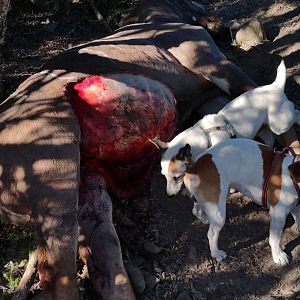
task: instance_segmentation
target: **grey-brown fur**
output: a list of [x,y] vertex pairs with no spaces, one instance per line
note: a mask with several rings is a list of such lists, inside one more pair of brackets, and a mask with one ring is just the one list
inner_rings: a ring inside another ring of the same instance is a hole
[[[213,100],[225,92],[230,99],[256,86],[254,82],[237,66],[228,60],[218,48],[207,31],[191,19],[194,17],[199,18],[203,17],[203,12],[201,12],[188,0],[184,1],[152,0],[152,1],[138,1],[138,9],[133,8],[124,22],[127,26],[122,27],[110,36],[81,45],[68,50],[55,58],[44,66],[48,69],[62,69],[68,72],[78,72],[90,74],[98,74],[126,72],[141,74],[149,76],[169,86],[178,102],[180,113],[184,114],[188,111],[186,101],[190,103],[189,108],[198,106],[202,103]],[[130,24],[130,22],[141,22],[136,24]],[[217,111],[223,107],[217,107]]]
[[[80,132],[78,124],[68,102],[62,100],[63,93],[60,85],[57,85],[57,79],[46,79],[44,75],[37,74],[32,76],[21,85],[16,92],[1,105],[0,120],[1,127],[0,136],[0,167],[1,171],[0,184],[0,215],[2,221],[6,220],[15,224],[24,223],[31,223],[35,230],[38,249],[38,255],[39,274],[41,281],[45,286],[45,294],[43,299],[77,299],[78,295],[76,284],[76,264],[75,260],[77,244],[77,210],[79,179],[79,142]],[[47,265],[47,271],[42,267]]]

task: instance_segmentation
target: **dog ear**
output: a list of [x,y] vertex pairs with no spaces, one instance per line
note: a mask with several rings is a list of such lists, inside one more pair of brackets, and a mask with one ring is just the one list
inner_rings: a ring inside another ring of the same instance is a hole
[[169,146],[169,144],[160,140],[158,136],[156,136],[156,137],[152,139],[148,139],[149,141],[150,142],[154,144],[159,150],[164,151],[162,150],[167,150]]
[[192,161],[191,146],[188,144],[187,143],[184,147],[180,148],[176,156],[176,159],[185,162],[186,164],[190,164]]
[[270,103],[269,107],[268,108],[268,124],[272,132],[273,132],[278,135],[285,133],[285,132],[291,128],[296,121],[296,111],[292,102],[288,100],[283,92],[282,92],[280,96],[281,98],[285,97],[286,99],[282,99],[281,101],[277,101],[276,103]]
[[296,181],[298,184],[300,181],[300,161],[297,161],[292,164],[288,166],[288,169],[291,175]]

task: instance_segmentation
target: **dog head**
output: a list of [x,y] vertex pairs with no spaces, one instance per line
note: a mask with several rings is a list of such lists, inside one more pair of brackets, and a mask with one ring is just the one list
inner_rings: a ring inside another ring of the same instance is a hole
[[150,141],[155,144],[159,149],[165,151],[162,156],[161,161],[161,172],[165,177],[167,181],[167,193],[169,196],[176,195],[180,190],[183,183],[183,175],[187,167],[187,166],[191,164],[192,160],[191,148],[189,144],[185,144],[185,146],[179,145],[180,144],[173,146],[169,147],[169,143],[162,142],[157,138]]

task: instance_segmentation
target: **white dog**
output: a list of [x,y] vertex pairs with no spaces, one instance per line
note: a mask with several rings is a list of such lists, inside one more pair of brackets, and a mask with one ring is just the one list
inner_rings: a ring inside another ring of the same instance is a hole
[[[271,85],[262,86],[246,92],[228,103],[219,113],[206,116],[200,120],[193,126],[178,134],[173,140],[168,143],[163,142],[156,138],[151,141],[162,150],[166,150],[161,159],[161,173],[167,178],[167,195],[175,195],[180,191],[183,181],[183,174],[189,162],[209,147],[232,137],[242,137],[252,139],[258,136],[262,139],[265,144],[273,147],[274,139],[269,129],[275,134],[279,135],[288,131],[294,123],[298,123],[299,119],[299,112],[294,108],[294,104],[288,99],[284,93],[284,89],[286,78],[286,69],[283,60],[282,60],[277,70],[277,75],[275,80]],[[182,159],[186,144],[191,145],[191,156],[188,161]],[[263,131],[259,132],[265,124]],[[193,213],[196,208],[194,206]]]
[[218,241],[219,233],[224,224],[226,216],[226,201],[229,189],[231,187],[235,188],[258,203],[270,208],[269,212],[271,217],[269,243],[271,247],[274,262],[283,265],[288,264],[288,256],[280,249],[280,239],[287,215],[291,212],[300,230],[300,215],[299,194],[300,190],[298,184],[300,181],[300,156],[292,155],[281,153],[276,154],[273,150],[264,145],[249,139],[239,139],[230,139],[222,142],[212,147],[199,156],[195,162],[186,169],[184,176],[184,181],[185,185],[189,191],[197,200],[199,209],[204,211],[200,213],[208,218],[209,225],[208,236],[210,249],[212,257],[220,261],[226,257],[226,253],[218,248]]

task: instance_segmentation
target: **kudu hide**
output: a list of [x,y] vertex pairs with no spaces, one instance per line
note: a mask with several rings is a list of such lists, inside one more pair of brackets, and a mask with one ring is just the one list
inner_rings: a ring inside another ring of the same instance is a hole
[[[212,102],[221,95],[232,98],[257,85],[237,66],[228,60],[218,48],[209,34],[199,23],[218,30],[220,23],[218,19],[206,13],[191,1],[185,0],[180,1],[156,0],[149,1],[139,1],[128,14],[121,23],[127,25],[115,31],[115,33],[102,39],[78,46],[66,51],[49,62],[45,67],[50,70],[56,69],[87,74],[98,74],[120,72],[127,72],[147,75],[154,79],[158,80],[170,87],[178,102],[179,113],[183,115],[191,113],[190,108],[194,108],[207,101]],[[216,100],[213,110],[218,111],[224,103],[220,106]]]

